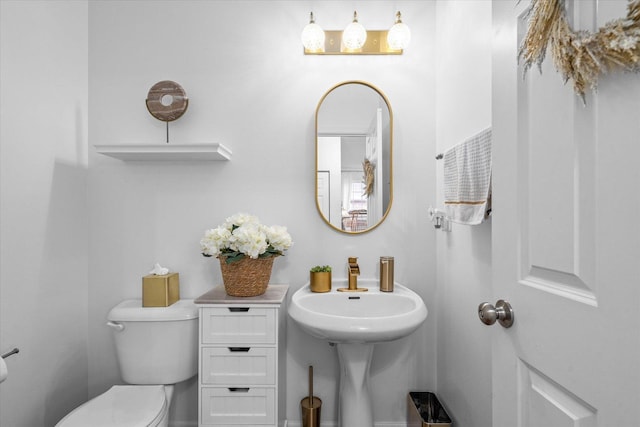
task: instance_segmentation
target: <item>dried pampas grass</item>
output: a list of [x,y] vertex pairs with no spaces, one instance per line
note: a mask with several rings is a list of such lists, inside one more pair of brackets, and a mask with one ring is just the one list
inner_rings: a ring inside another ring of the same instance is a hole
[[596,90],[599,75],[618,68],[629,71],[637,72],[639,68],[640,52],[640,0],[630,0],[627,6],[627,17],[609,22],[595,33],[584,31],[575,31],[569,26],[566,16],[564,0],[532,0],[528,13],[529,19],[529,28],[520,48],[518,57],[523,63],[525,74],[534,63],[540,68],[545,58],[547,47],[550,43],[551,53],[556,69],[562,74],[565,81],[572,80],[574,91],[584,100],[587,89]]
[[373,194],[374,188],[374,166],[366,157],[363,163],[364,181],[365,186],[364,191],[364,196],[368,197]]

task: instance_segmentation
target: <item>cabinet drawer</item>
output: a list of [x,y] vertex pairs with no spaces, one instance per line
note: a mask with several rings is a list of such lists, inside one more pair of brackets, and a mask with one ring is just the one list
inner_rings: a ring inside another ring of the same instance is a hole
[[226,385],[275,385],[276,347],[204,347],[201,354],[201,382],[205,384]]
[[276,335],[276,309],[268,308],[234,306],[232,307],[219,307],[202,309],[201,315],[202,329],[202,343],[243,344],[252,344],[257,343],[274,344]]
[[250,425],[254,426],[264,424],[275,425],[275,388],[248,387],[244,388],[210,387],[202,387],[201,392],[201,423],[212,425]]

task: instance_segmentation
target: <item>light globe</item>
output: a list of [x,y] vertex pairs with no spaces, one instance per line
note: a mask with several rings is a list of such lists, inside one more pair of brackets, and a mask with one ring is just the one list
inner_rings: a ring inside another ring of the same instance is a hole
[[357,17],[357,12],[354,11],[354,17],[352,22],[347,26],[343,32],[342,38],[342,42],[345,47],[350,50],[356,50],[361,49],[364,45],[366,41],[367,37],[367,32],[365,28],[358,22]]
[[315,23],[313,13],[310,13],[310,22],[304,28],[301,35],[301,40],[303,45],[306,50],[313,52],[320,52],[324,51],[325,39],[325,34],[323,30],[319,25]]
[[411,34],[410,30],[408,26],[402,22],[400,12],[397,12],[396,17],[396,21],[395,23],[388,32],[387,37],[387,42],[390,48],[396,50],[403,50],[408,46],[411,39]]

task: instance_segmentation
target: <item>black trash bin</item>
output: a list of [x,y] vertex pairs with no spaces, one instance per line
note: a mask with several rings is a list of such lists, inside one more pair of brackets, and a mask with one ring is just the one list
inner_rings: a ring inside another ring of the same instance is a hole
[[433,392],[410,392],[408,396],[408,402],[407,427],[452,427],[452,422],[449,416]]

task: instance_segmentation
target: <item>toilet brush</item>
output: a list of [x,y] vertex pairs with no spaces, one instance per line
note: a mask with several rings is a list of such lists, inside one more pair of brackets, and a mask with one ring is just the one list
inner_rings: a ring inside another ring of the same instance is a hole
[[322,403],[320,399],[313,396],[313,366],[310,365],[308,372],[308,397],[302,399],[301,405],[303,422],[303,427],[319,427],[320,423],[320,411]]

